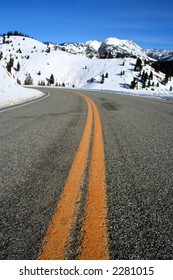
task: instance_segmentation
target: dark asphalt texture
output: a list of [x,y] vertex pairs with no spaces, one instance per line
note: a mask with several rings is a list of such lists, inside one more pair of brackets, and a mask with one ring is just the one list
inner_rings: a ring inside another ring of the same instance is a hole
[[[110,255],[110,259],[173,259],[173,102],[125,95],[97,92],[86,92],[87,95],[93,99],[99,110],[102,123],[105,154],[107,206],[107,223]],[[44,234],[50,221],[81,138],[85,123],[87,112],[87,106],[83,98],[59,89],[55,90],[51,89],[51,96],[29,105],[0,113],[0,259],[35,259],[37,255]]]
[[108,211],[108,219],[107,223],[109,236],[110,255],[111,259],[173,259],[173,103],[159,100],[154,100],[138,97],[114,95],[99,94],[94,100],[100,109],[103,129],[105,153],[106,167]]
[[41,242],[55,209],[58,199],[63,187],[81,138],[84,128],[87,111],[87,106],[82,98],[76,95],[59,92],[54,94],[47,98],[38,102],[10,111],[5,112],[0,114],[0,214],[0,259],[36,259]]

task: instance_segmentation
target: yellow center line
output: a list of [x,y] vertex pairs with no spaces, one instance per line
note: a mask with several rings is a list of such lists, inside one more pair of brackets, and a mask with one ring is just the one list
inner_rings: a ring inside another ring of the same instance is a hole
[[79,259],[108,259],[109,257],[107,242],[106,217],[106,204],[105,181],[104,153],[101,123],[97,108],[94,102],[88,97],[81,93],[75,92],[73,93],[80,95],[86,100],[88,107],[88,113],[84,130],[79,146],[72,165],[62,193],[44,239],[37,259],[54,260],[63,259],[65,255],[65,246],[68,240],[68,237],[72,223],[76,203],[79,199],[78,195],[84,174],[85,171],[91,137],[93,118],[94,114],[94,127],[92,151],[90,165],[89,174],[88,189],[84,220],[82,225],[82,229],[81,233],[82,237],[82,241],[79,250]]
[[46,234],[43,240],[42,246],[37,258],[39,260],[54,260],[63,259],[65,245],[68,233],[69,233],[71,223],[79,189],[82,182],[82,179],[84,172],[87,159],[90,140],[92,125],[92,110],[91,105],[87,98],[85,98],[87,102],[88,106],[88,113],[84,130],[79,146],[72,165],[61,196],[51,222],[49,226]]
[[82,228],[82,241],[81,245],[79,249],[79,259],[88,260],[102,260],[109,259],[108,247],[107,240],[106,215],[107,215],[106,208],[105,180],[104,152],[101,123],[98,111],[96,106],[94,102],[90,99],[92,106],[94,114],[94,131],[92,152],[90,166],[87,200],[86,204],[85,217]]

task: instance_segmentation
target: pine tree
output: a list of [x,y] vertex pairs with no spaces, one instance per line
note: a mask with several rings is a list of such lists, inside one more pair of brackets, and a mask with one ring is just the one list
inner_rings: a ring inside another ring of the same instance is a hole
[[135,88],[137,84],[135,77],[131,82],[130,88],[132,89],[136,89]]
[[149,76],[149,80],[150,78],[152,81],[153,77],[153,72],[151,71]]
[[142,88],[145,88],[146,86],[146,82],[148,78],[148,73],[144,71],[143,70],[141,77]]
[[32,85],[33,83],[33,79],[32,79],[30,74],[28,74],[24,82],[24,85]]
[[104,74],[102,74],[101,79],[101,84],[105,83],[104,82],[104,77],[105,79]]
[[14,64],[14,60],[11,56],[10,58],[10,61],[7,63],[6,68],[9,73],[11,73],[11,70]]
[[3,34],[3,44],[7,43],[6,42],[5,34]]
[[54,83],[54,77],[52,73],[49,80],[50,85],[53,85]]
[[165,77],[163,81],[163,83],[165,86],[168,82],[169,78],[169,74],[167,73],[166,72]]
[[146,81],[145,77],[142,81],[142,88],[145,88],[146,86]]
[[144,63],[144,67],[147,63],[147,60],[145,58]]
[[139,58],[137,58],[136,63],[134,70],[135,71],[141,71],[142,69],[142,60]]
[[21,81],[17,78],[17,82],[20,86],[21,85]]
[[165,71],[165,77],[163,81],[164,84],[166,85],[171,77],[171,69],[170,68],[166,68]]
[[45,81],[42,80],[40,83],[41,86],[45,86]]
[[145,80],[149,79],[148,78],[148,74],[149,73],[145,72]]
[[22,53],[21,49],[20,48],[15,52],[18,53]]
[[20,63],[18,61],[17,66],[17,71],[20,71]]
[[49,53],[50,53],[50,47],[47,47],[46,51],[44,52]]

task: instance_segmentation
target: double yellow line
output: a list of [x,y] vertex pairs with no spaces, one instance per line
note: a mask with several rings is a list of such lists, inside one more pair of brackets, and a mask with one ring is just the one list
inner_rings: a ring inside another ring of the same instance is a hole
[[85,215],[82,226],[81,233],[82,240],[78,249],[79,259],[87,260],[86,259],[94,260],[109,259],[107,239],[106,220],[106,205],[105,182],[104,152],[101,123],[97,108],[94,102],[87,96],[81,93],[75,92],[77,94],[81,96],[86,100],[88,107],[88,112],[85,126],[83,134],[76,154],[68,176],[62,193],[44,239],[37,259],[44,260],[54,260],[63,259],[66,254],[65,250],[66,244],[68,241],[70,230],[73,225],[73,221],[75,213],[76,205],[80,198],[80,190],[83,180],[87,162],[92,131],[92,126],[94,123],[93,138],[89,174],[86,204],[85,209]]

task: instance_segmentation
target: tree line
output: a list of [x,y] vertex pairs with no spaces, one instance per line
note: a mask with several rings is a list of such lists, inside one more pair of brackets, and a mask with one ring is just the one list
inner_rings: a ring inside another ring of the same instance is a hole
[[33,37],[30,37],[30,36],[18,31],[9,31],[6,33],[0,34],[1,37],[8,36],[6,37],[13,36],[21,36],[31,38]]

